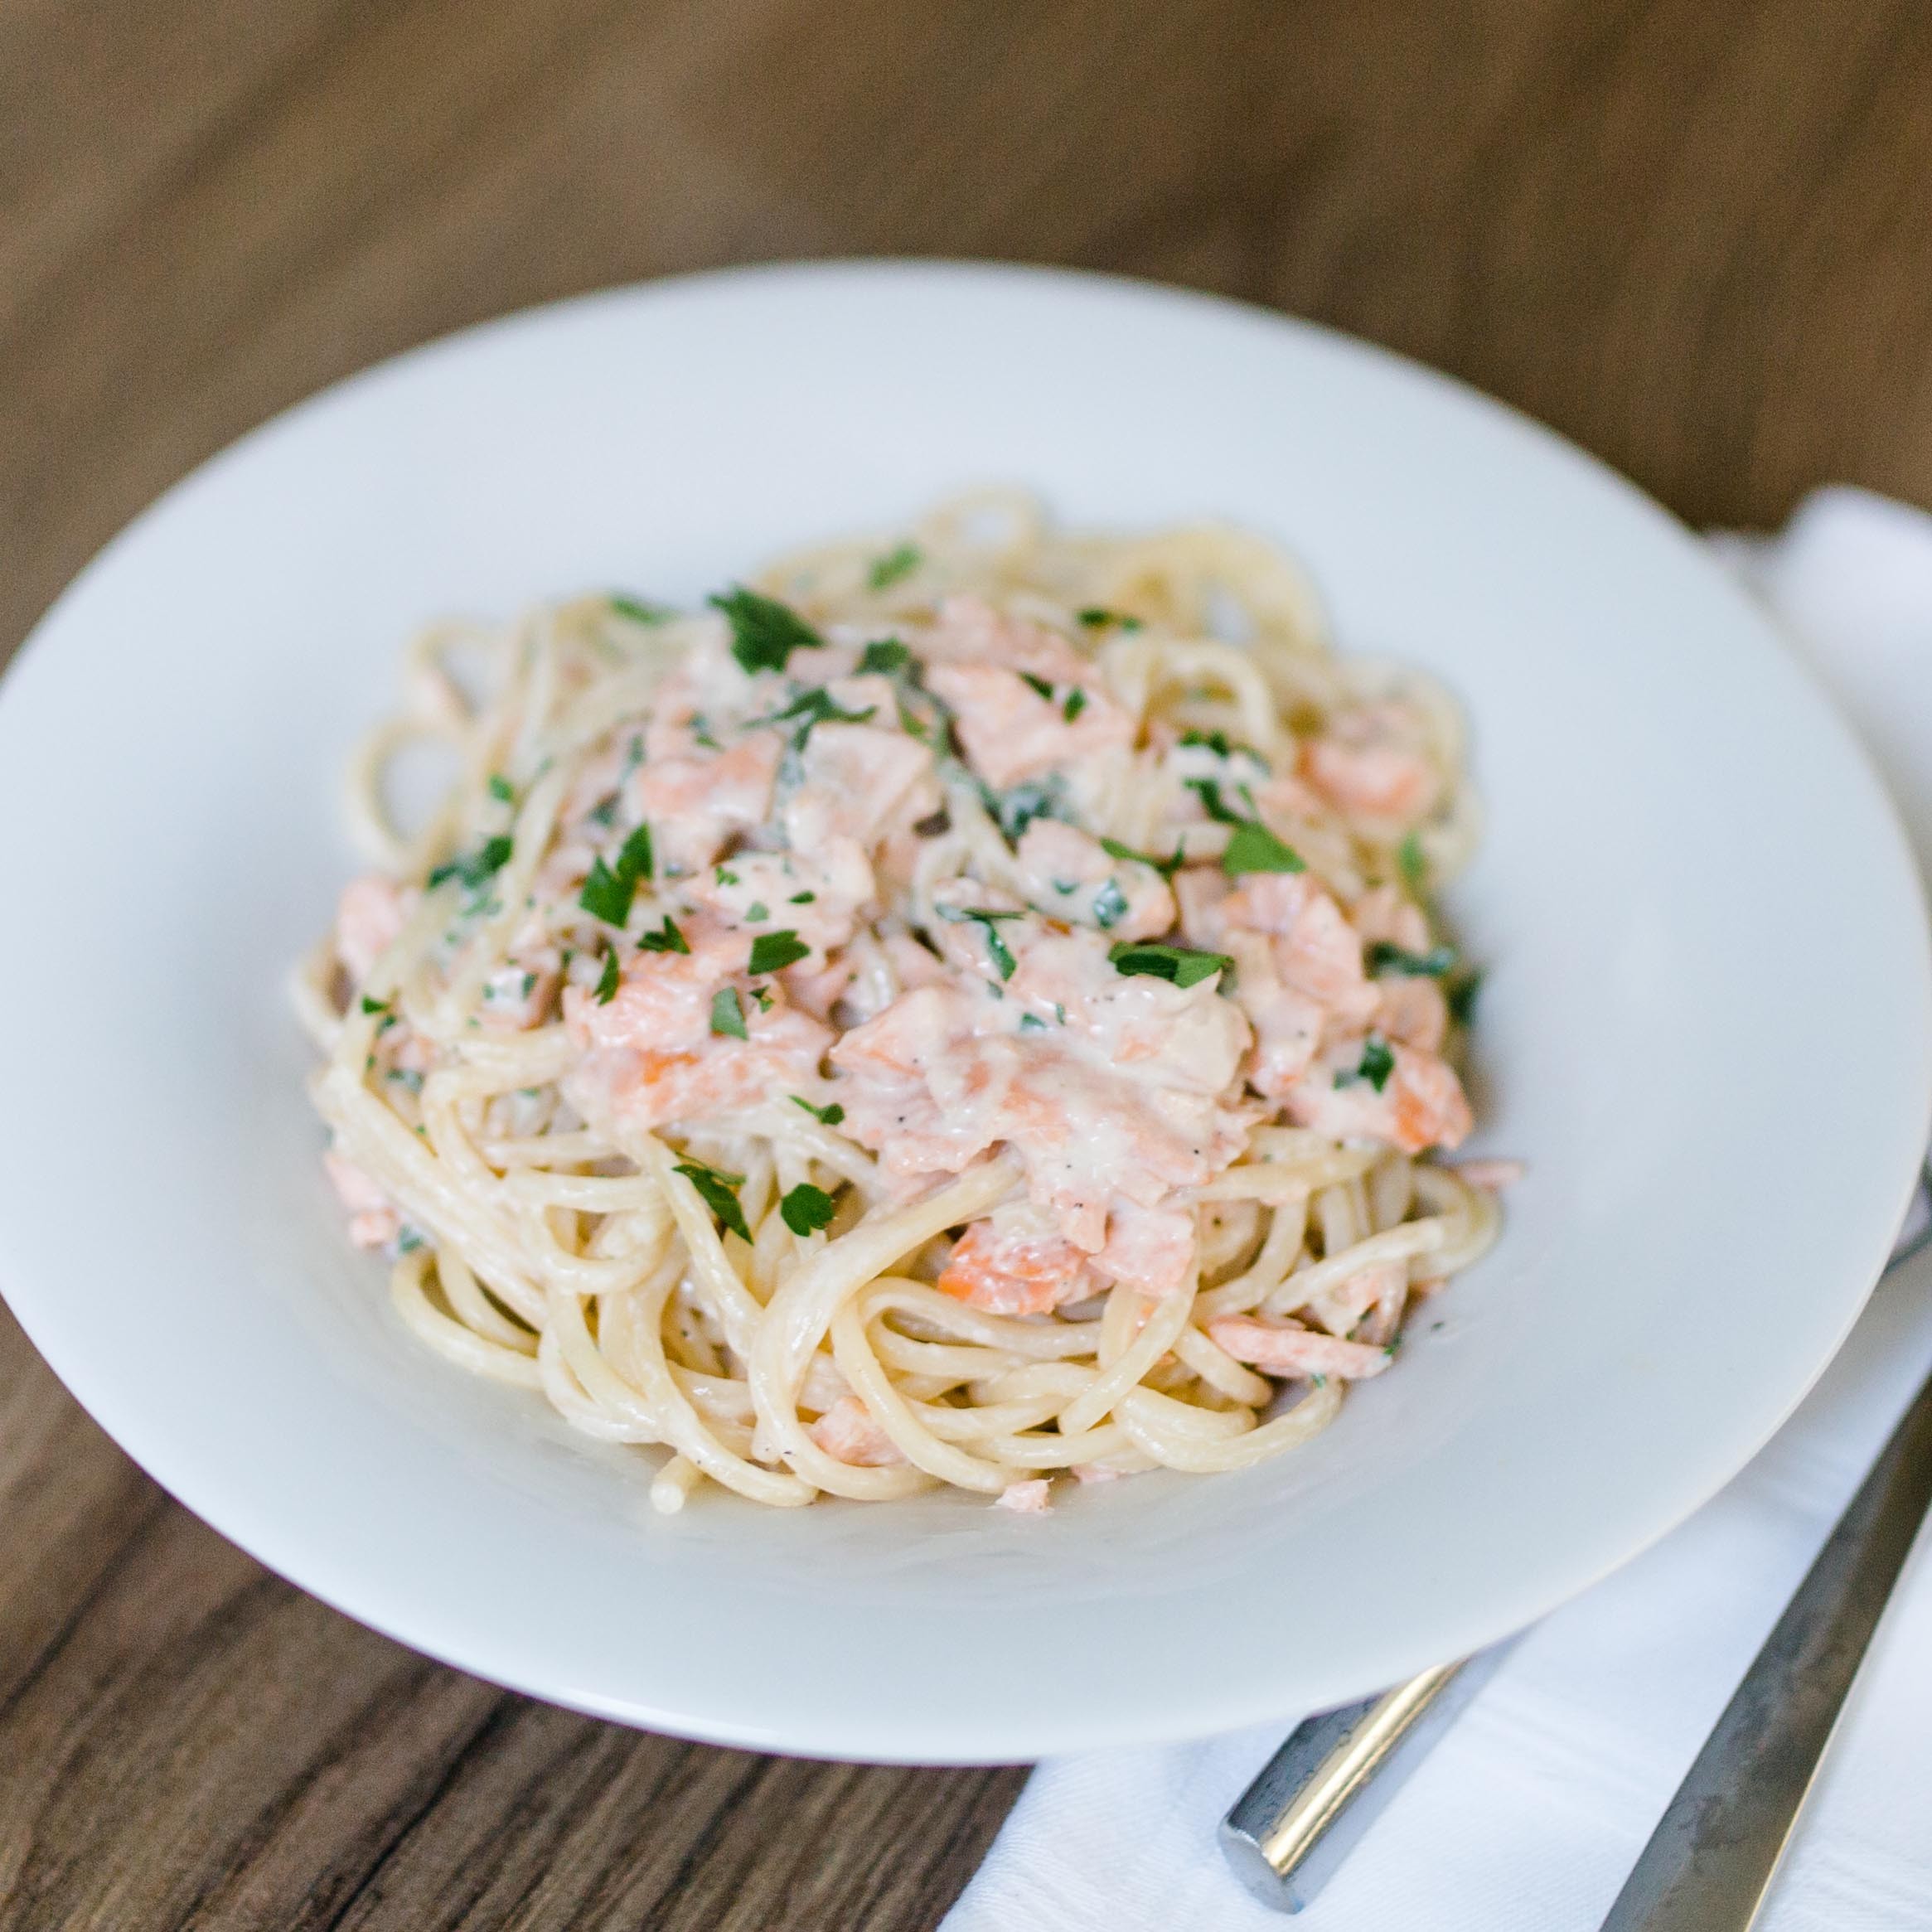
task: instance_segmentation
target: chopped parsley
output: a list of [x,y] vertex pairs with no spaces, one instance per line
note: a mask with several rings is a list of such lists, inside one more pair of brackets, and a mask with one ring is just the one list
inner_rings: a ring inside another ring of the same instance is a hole
[[860,724],[874,717],[877,708],[870,705],[860,711],[849,711],[840,707],[823,686],[815,686],[806,690],[782,709],[760,723],[774,723],[792,719],[802,720],[794,738],[795,746],[801,748],[814,725],[825,723]]
[[1117,613],[1102,607],[1087,607],[1077,613],[1078,622],[1084,627],[1095,629],[1116,625],[1124,631],[1135,632],[1143,627],[1142,620],[1130,614]]
[[509,859],[514,847],[511,837],[501,834],[488,840],[473,853],[460,855],[435,868],[429,874],[427,884],[432,890],[453,878],[473,891],[482,889]]
[[586,815],[588,819],[607,828],[613,824],[621,801],[621,793],[613,791],[597,803]]
[[594,996],[599,1005],[608,1005],[615,996],[619,986],[619,963],[617,951],[613,949],[606,953],[603,966],[594,990]]
[[645,933],[638,942],[645,951],[660,953],[690,954],[690,948],[671,916],[667,913],[659,930]]
[[1458,977],[1445,988],[1446,1002],[1450,1015],[1458,1024],[1466,1025],[1470,1022],[1475,1001],[1484,981],[1484,974],[1478,969]]
[[1405,976],[1442,978],[1452,970],[1457,957],[1455,948],[1441,944],[1424,953],[1415,953],[1384,940],[1371,943],[1367,952],[1367,968],[1373,976],[1391,970]]
[[811,890],[804,890],[791,896],[787,903],[793,904],[807,904],[815,903],[816,895]]
[[390,1082],[401,1087],[414,1094],[420,1094],[424,1085],[424,1076],[419,1071],[404,1068],[391,1068],[385,1077]]
[[1046,1030],[1046,1022],[1037,1015],[1029,1013],[1022,1014],[1019,1023],[1019,1029],[1023,1032],[1043,1032]]
[[919,567],[923,557],[918,547],[910,543],[902,543],[889,552],[874,559],[868,572],[868,585],[874,591],[884,589],[909,575]]
[[733,632],[732,653],[742,669],[750,675],[764,669],[783,672],[791,652],[797,648],[823,646],[824,638],[786,604],[738,585],[725,593],[714,595],[707,601],[726,616]]
[[1093,915],[1098,925],[1104,930],[1111,930],[1129,910],[1128,900],[1117,883],[1110,877],[1096,894],[1092,906]]
[[709,1029],[710,1034],[746,1040],[748,1037],[743,1010],[737,989],[729,985],[719,989],[714,996],[710,1009]]
[[1252,822],[1248,817],[1231,809],[1223,797],[1219,783],[1213,779],[1194,778],[1183,781],[1187,787],[1195,792],[1209,818],[1218,822],[1237,826]]
[[1121,975],[1152,976],[1169,981],[1180,989],[1189,988],[1234,966],[1233,960],[1226,955],[1167,945],[1138,942],[1121,942],[1110,949],[1109,958]]
[[1361,1058],[1356,1068],[1337,1075],[1335,1084],[1339,1087],[1365,1080],[1378,1093],[1383,1090],[1395,1067],[1393,1053],[1387,1043],[1379,1034],[1371,1034],[1365,1042]]
[[782,1195],[779,1209],[786,1225],[796,1234],[803,1237],[829,1225],[835,1214],[835,1204],[829,1194],[811,1184],[801,1184]]
[[1419,834],[1412,830],[1405,836],[1398,848],[1397,859],[1402,879],[1412,896],[1421,898],[1426,889],[1428,868]]
[[1059,817],[1064,794],[1058,780],[1024,782],[1000,794],[982,787],[982,794],[988,808],[1008,843],[1016,845],[1034,819]]
[[1070,692],[1065,701],[1063,711],[1063,719],[1070,724],[1077,719],[1088,703],[1085,690],[1076,685]]
[[654,626],[666,622],[676,614],[671,607],[649,602],[625,594],[612,594],[608,600],[613,611],[638,623]]
[[1054,694],[1054,686],[1051,682],[1029,672],[1021,671],[1017,675],[1043,700],[1052,703]]
[[821,1106],[815,1105],[800,1096],[790,1096],[794,1103],[828,1126],[835,1126],[841,1123],[845,1116],[845,1111],[840,1104],[835,1102]]
[[689,1179],[700,1196],[724,1229],[748,1242],[751,1237],[736,1190],[743,1184],[744,1176],[723,1173],[697,1163],[686,1161],[675,1165],[674,1171]]
[[1231,876],[1251,873],[1300,873],[1307,868],[1300,855],[1266,826],[1256,821],[1237,824],[1222,859],[1223,869]]
[[1179,743],[1184,747],[1199,747],[1209,749],[1220,758],[1226,758],[1231,756],[1233,748],[1225,733],[1218,729],[1209,732],[1190,729],[1182,734]]
[[1003,981],[1010,979],[1016,967],[1015,958],[997,930],[997,922],[1023,917],[1018,911],[992,911],[941,905],[936,908],[942,918],[954,923],[974,922],[981,926],[990,958]]
[[745,917],[748,922],[762,922],[770,917],[768,908],[761,901],[754,901],[746,909]]
[[507,804],[513,804],[516,797],[515,790],[507,779],[499,773],[491,773],[487,781],[487,790],[493,798]]
[[786,929],[757,936],[753,942],[748,970],[753,974],[776,972],[808,957],[811,949],[792,930]]
[[762,1012],[770,1010],[773,1003],[772,996],[767,986],[758,985],[750,989],[752,996]]
[[654,867],[651,839],[648,826],[642,823],[629,834],[619,850],[614,865],[607,864],[601,856],[594,860],[579,897],[579,905],[599,919],[620,929],[627,923],[638,883],[652,876]]
[[912,661],[912,653],[903,642],[894,637],[867,642],[857,667],[860,674],[874,673],[889,675],[907,668]]
[[361,996],[360,1005],[361,1010],[365,1014],[387,1014],[392,1010],[390,1001],[375,1000],[365,994]]
[[715,880],[719,886],[735,885],[740,883],[738,875],[721,864],[715,868]]
[[1183,854],[1179,847],[1171,856],[1165,859],[1141,852],[1111,838],[1102,837],[1100,841],[1104,850],[1116,859],[1139,864],[1150,867],[1165,878],[1170,878],[1184,862]]

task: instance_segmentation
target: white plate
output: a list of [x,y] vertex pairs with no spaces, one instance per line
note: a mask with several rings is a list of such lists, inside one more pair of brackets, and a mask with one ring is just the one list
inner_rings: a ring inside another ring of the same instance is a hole
[[[1916,879],[1891,811],[1845,730],[1699,545],[1623,482],[1541,429],[1440,377],[1319,331],[1217,301],[1065,274],[885,264],[733,273],[593,297],[457,336],[339,385],[243,440],[140,518],[64,596],[0,692],[0,858],[13,925],[1,953],[0,1279],[24,1326],[83,1403],[167,1489],[270,1566],[373,1626],[483,1676],[608,1717],[751,1746],[893,1760],[990,1760],[1198,1733],[1341,1700],[1521,1626],[1634,1553],[1713,1493],[1788,1412],[1845,1333],[1881,1264],[1925,1138],[1931,1081],[1927,956]],[[1483,1148],[1528,1157],[1503,1242],[1312,1447],[1246,1474],[1138,1479],[1079,1494],[1040,1520],[957,1497],[776,1513],[709,1492],[677,1519],[651,1515],[638,1455],[585,1445],[538,1404],[432,1360],[389,1315],[379,1267],[349,1252],[322,1184],[282,979],[349,868],[332,812],[338,764],[357,729],[395,697],[398,647],[419,621],[609,583],[691,599],[781,546],[904,516],[965,482],[1029,483],[1072,519],[1126,525],[1226,516],[1290,544],[1313,568],[1344,643],[1428,665],[1467,700],[1493,829],[1452,912],[1490,976],[1478,1026]]]

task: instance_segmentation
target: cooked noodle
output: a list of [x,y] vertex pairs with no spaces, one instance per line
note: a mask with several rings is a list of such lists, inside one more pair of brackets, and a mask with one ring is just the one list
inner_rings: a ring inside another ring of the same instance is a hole
[[[351,762],[348,821],[373,865],[296,980],[298,1011],[326,1059],[312,1085],[356,1240],[390,1254],[393,1303],[414,1335],[462,1368],[535,1391],[588,1436],[667,1449],[649,1494],[674,1511],[706,1479],[774,1506],[830,1494],[884,1501],[943,1483],[1037,1509],[1052,1478],[1240,1468],[1308,1441],[1338,1413],[1347,1383],[1387,1364],[1408,1312],[1495,1238],[1494,1194],[1426,1155],[1469,1126],[1447,1062],[1459,968],[1430,928],[1425,899],[1470,854],[1477,827],[1455,707],[1417,673],[1332,655],[1304,578],[1258,539],[1212,527],[1120,539],[1058,531],[1029,497],[987,492],[945,505],[908,532],[788,556],[721,608],[679,615],[600,594],[535,610],[510,627],[443,624],[419,637],[405,660],[405,705]],[[433,811],[411,825],[393,797],[399,764],[429,748],[455,767]],[[748,905],[740,875],[801,888]]]

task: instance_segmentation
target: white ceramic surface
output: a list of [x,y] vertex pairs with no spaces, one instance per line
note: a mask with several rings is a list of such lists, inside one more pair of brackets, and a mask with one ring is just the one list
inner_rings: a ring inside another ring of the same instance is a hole
[[[14,925],[0,951],[0,1286],[79,1399],[162,1484],[267,1564],[375,1627],[481,1674],[592,1712],[723,1741],[830,1755],[971,1761],[1200,1733],[1342,1699],[1518,1627],[1629,1557],[1717,1489],[1784,1416],[1836,1347],[1881,1266],[1924,1140],[1931,1080],[1926,950],[1915,873],[1863,759],[1757,615],[1687,534],[1627,485],[1549,434],[1443,379],[1329,334],[1227,303],[1092,278],[1006,269],[864,264],[744,272],[604,294],[472,331],[358,376],[264,427],[170,492],[82,574],[0,688],[0,857]],[[349,860],[332,816],[337,767],[357,729],[393,699],[398,647],[419,621],[608,583],[691,599],[778,546],[899,516],[966,482],[1024,481],[1075,520],[1132,525],[1221,515],[1290,543],[1313,569],[1344,642],[1435,668],[1468,702],[1492,831],[1452,910],[1489,977],[1479,1016],[1480,1146],[1528,1158],[1501,1248],[1422,1319],[1401,1362],[1299,1455],[1222,1479],[1150,1477],[1076,1494],[1048,1518],[1019,1518],[961,1497],[780,1513],[706,1492],[676,1519],[651,1515],[639,1455],[583,1443],[532,1399],[467,1378],[422,1353],[387,1312],[379,1267],[348,1251],[319,1177],[301,1044],[279,1002],[283,968],[322,922]]]

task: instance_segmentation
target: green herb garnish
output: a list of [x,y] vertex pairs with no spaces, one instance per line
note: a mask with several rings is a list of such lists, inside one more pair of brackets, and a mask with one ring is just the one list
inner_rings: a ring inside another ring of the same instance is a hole
[[724,594],[714,594],[707,601],[726,616],[733,632],[732,654],[748,675],[763,670],[784,671],[790,653],[796,648],[823,646],[824,638],[786,604],[738,585]]
[[1010,980],[1016,968],[1015,958],[997,931],[997,922],[1023,917],[1019,911],[996,911],[941,906],[935,908],[942,918],[954,923],[973,922],[981,925],[990,956],[1002,980]]
[[779,1209],[786,1225],[797,1235],[803,1237],[829,1225],[835,1213],[835,1205],[830,1195],[811,1184],[800,1184],[782,1196]]
[[732,1037],[743,1040],[749,1039],[737,988],[731,986],[719,988],[714,995],[709,1014],[709,1029],[712,1034]]
[[678,1164],[673,1170],[688,1179],[724,1228],[749,1242],[751,1237],[736,1190],[743,1184],[744,1176],[722,1173],[692,1161]]
[[793,904],[809,904],[816,902],[816,893],[810,890],[804,890],[791,896],[787,903]]
[[905,669],[912,661],[912,653],[903,642],[894,637],[868,642],[857,667],[860,674],[874,673],[889,675]]
[[1111,838],[1102,837],[1100,841],[1104,850],[1116,859],[1140,864],[1150,867],[1165,878],[1170,878],[1184,862],[1183,854],[1178,847],[1174,855],[1165,859],[1139,851]]
[[1018,675],[1041,699],[1050,703],[1053,699],[1054,687],[1051,682],[1029,672],[1020,671]]
[[505,777],[493,772],[487,780],[487,790],[492,797],[504,803],[514,803],[516,796],[515,790]]
[[387,1014],[391,1011],[391,1001],[375,1000],[365,994],[361,996],[360,1004],[361,1010],[365,1014]]
[[1402,879],[1412,896],[1421,898],[1426,890],[1427,874],[1427,862],[1418,833],[1411,831],[1405,836],[1397,850],[1397,860]]
[[1227,806],[1223,797],[1219,783],[1215,780],[1195,778],[1183,781],[1187,787],[1195,792],[1210,819],[1221,823],[1239,826],[1252,822],[1247,816],[1235,811]]
[[761,901],[754,901],[746,908],[745,918],[748,922],[762,922],[769,918],[769,908]]
[[835,1126],[841,1123],[845,1116],[845,1111],[840,1104],[835,1102],[822,1106],[816,1106],[799,1095],[790,1096],[794,1103],[828,1126]]
[[1212,750],[1218,756],[1226,758],[1232,755],[1233,748],[1225,733],[1218,729],[1209,732],[1190,729],[1183,734],[1179,742],[1184,747],[1200,747]]
[[611,608],[618,613],[638,623],[654,626],[666,622],[677,613],[671,607],[651,603],[625,594],[612,594],[608,599]]
[[635,893],[636,880],[620,877],[599,857],[594,860],[579,895],[580,906],[597,918],[621,930],[627,921]]
[[811,949],[792,930],[786,929],[755,937],[751,949],[748,970],[753,975],[778,971],[808,957]]
[[648,825],[640,823],[627,836],[619,851],[614,869],[616,876],[635,882],[651,879],[655,874],[651,837]]
[[1153,976],[1170,981],[1180,989],[1189,988],[1222,971],[1231,970],[1235,963],[1229,956],[1167,945],[1122,942],[1110,949],[1109,958],[1121,975]]
[[795,737],[795,743],[801,747],[814,725],[825,723],[860,724],[874,717],[877,708],[869,706],[860,711],[850,711],[840,707],[823,686],[814,686],[803,692],[784,708],[760,723],[773,723],[792,719],[802,719],[802,727]]
[[1088,703],[1085,690],[1076,685],[1070,692],[1064,704],[1063,713],[1064,719],[1070,724],[1077,719]]
[[645,933],[638,942],[642,948],[651,952],[688,955],[690,950],[684,937],[671,916],[667,913],[659,930]]
[[1373,942],[1367,950],[1367,968],[1373,976],[1389,969],[1408,976],[1445,977],[1453,968],[1457,956],[1453,947],[1440,945],[1424,953],[1411,952],[1385,940]]
[[599,1005],[609,1005],[618,990],[620,981],[619,961],[616,951],[613,948],[606,953],[603,969],[594,990],[594,996]]
[[1137,631],[1143,627],[1142,620],[1132,615],[1114,612],[1102,607],[1087,607],[1080,610],[1077,614],[1079,624],[1089,628],[1100,628],[1111,624],[1128,632]]
[[1097,923],[1104,930],[1111,929],[1129,910],[1128,900],[1116,882],[1109,878],[1094,897],[1092,910]]
[[1029,1013],[1022,1015],[1019,1023],[1019,1030],[1023,1032],[1043,1032],[1046,1029],[1046,1022],[1035,1014]]
[[1251,821],[1237,824],[1221,860],[1223,870],[1232,877],[1250,873],[1299,873],[1306,869],[1305,862],[1298,854],[1262,824]]
[[885,589],[918,569],[922,554],[917,546],[909,543],[902,543],[873,562],[868,572],[869,586],[874,591]]
[[1450,983],[1445,989],[1446,1005],[1452,1018],[1458,1024],[1467,1025],[1472,1018],[1474,1004],[1484,981],[1484,976],[1480,970],[1472,970]]
[[514,848],[511,837],[501,834],[488,840],[473,853],[460,855],[435,868],[429,874],[427,884],[431,890],[453,878],[473,891],[483,886],[508,860]]
[[1371,1034],[1365,1042],[1360,1061],[1355,1069],[1339,1074],[1334,1083],[1339,1087],[1365,1080],[1379,1093],[1383,1090],[1395,1067],[1394,1056],[1387,1043],[1378,1034]]

